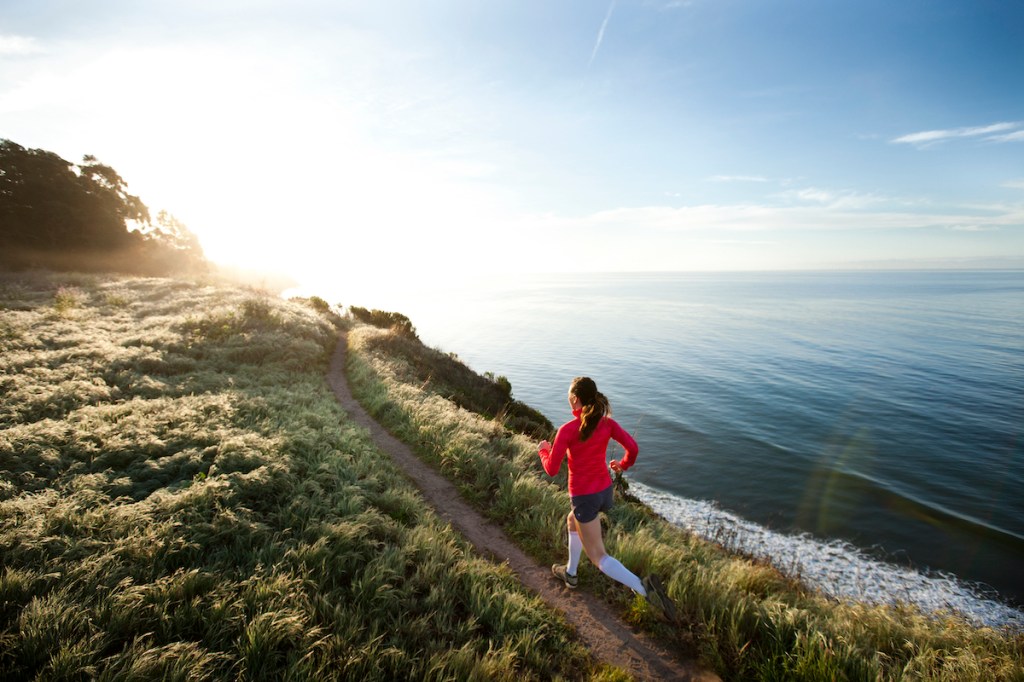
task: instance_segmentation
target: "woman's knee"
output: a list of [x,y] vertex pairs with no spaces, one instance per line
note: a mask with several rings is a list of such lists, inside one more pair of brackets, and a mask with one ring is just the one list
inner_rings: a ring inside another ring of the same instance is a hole
[[607,555],[603,548],[595,549],[587,552],[585,547],[585,550],[588,558],[594,566],[599,568],[602,561]]

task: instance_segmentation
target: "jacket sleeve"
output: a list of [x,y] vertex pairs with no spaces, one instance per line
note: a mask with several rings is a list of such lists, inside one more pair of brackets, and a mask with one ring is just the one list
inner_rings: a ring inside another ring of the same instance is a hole
[[612,438],[621,445],[626,451],[619,463],[622,470],[630,468],[635,462],[639,449],[638,445],[634,438],[627,432],[614,420],[610,420],[612,428]]
[[553,444],[550,450],[539,450],[538,453],[541,459],[545,472],[550,476],[555,476],[558,472],[562,462],[567,452],[572,435],[571,423],[561,426],[557,433]]

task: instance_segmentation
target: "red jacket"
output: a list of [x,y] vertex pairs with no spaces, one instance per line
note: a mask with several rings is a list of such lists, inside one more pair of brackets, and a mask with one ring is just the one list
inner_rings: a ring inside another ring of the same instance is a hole
[[616,421],[609,417],[603,417],[587,441],[580,441],[581,410],[573,410],[575,419],[562,425],[559,429],[550,450],[538,450],[546,473],[553,477],[559,470],[563,459],[568,453],[568,489],[571,497],[596,493],[608,488],[612,482],[607,465],[607,447],[610,440],[614,440],[625,449],[625,454],[619,463],[623,471],[634,464],[639,449],[637,443]]

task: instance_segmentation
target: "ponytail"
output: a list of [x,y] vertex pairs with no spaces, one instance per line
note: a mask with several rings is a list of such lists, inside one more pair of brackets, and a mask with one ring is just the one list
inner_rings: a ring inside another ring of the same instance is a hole
[[596,394],[594,403],[583,407],[581,415],[580,440],[585,441],[591,436],[603,417],[610,415],[611,411],[607,398],[599,392]]
[[571,392],[575,395],[582,405],[581,414],[580,440],[585,441],[592,435],[602,418],[612,415],[608,399],[601,393],[597,391],[596,384],[592,379],[585,377],[576,377],[572,383]]

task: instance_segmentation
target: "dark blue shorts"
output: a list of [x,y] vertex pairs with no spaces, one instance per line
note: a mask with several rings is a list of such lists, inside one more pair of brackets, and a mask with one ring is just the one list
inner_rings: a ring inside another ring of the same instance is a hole
[[613,493],[614,485],[610,485],[605,489],[596,493],[571,497],[572,512],[577,521],[582,523],[586,523],[595,519],[600,511],[608,511],[613,507],[614,497]]

